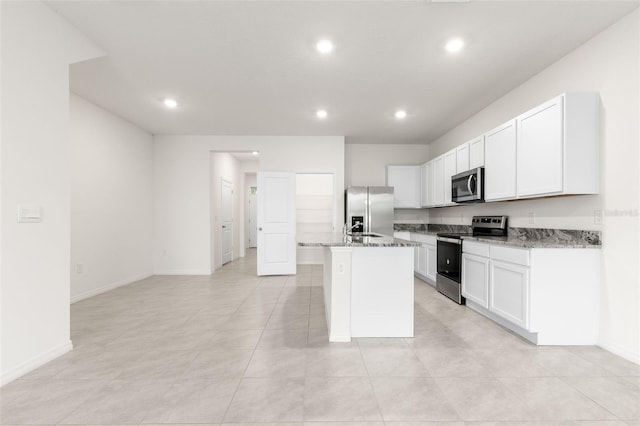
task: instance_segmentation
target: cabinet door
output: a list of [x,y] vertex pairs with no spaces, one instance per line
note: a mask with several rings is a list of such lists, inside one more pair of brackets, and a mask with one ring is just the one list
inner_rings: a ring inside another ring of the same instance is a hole
[[489,291],[490,297],[489,310],[494,313],[515,324],[525,329],[529,329],[529,268],[500,261],[490,260],[490,286]]
[[469,143],[465,143],[456,148],[456,173],[460,173],[469,170]]
[[427,163],[427,176],[426,180],[427,190],[427,206],[434,206],[435,202],[435,184],[436,186],[435,177],[435,161],[431,161]]
[[425,276],[430,280],[434,282],[436,281],[436,274],[437,270],[436,269],[437,265],[436,250],[436,245],[430,244],[426,244],[426,271]]
[[426,163],[421,166],[421,207],[426,207],[430,206],[429,201],[429,184],[432,182],[429,178],[430,163]]
[[452,204],[451,183],[451,177],[456,174],[456,166],[457,162],[456,155],[456,150],[452,150],[444,155],[444,205]]
[[394,208],[420,208],[420,166],[387,166],[387,185],[394,187]]
[[563,191],[563,98],[559,97],[517,117],[517,196],[522,197],[535,195],[559,193]]
[[423,276],[426,276],[426,267],[427,255],[426,246],[427,245],[423,244],[419,247],[418,246],[419,252],[419,262],[418,273]]
[[462,260],[462,295],[469,300],[474,302],[487,309],[489,308],[489,258],[463,253]]
[[[485,201],[501,200],[515,198],[516,194],[516,122],[513,120],[485,134]],[[543,168],[543,162],[537,166]]]
[[419,268],[420,262],[420,246],[416,246],[415,248],[414,246],[414,272],[416,273],[420,273],[420,266]]
[[444,156],[440,156],[434,160],[434,189],[433,206],[440,206],[444,205]]
[[482,136],[469,142],[469,169],[485,166],[485,143],[484,136]]

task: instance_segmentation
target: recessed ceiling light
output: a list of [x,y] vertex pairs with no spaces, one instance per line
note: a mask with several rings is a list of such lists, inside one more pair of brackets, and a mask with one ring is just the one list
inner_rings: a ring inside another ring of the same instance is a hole
[[327,118],[328,114],[326,110],[318,110],[316,113],[317,118],[322,119],[323,119]]
[[453,53],[460,51],[464,46],[465,44],[464,40],[460,38],[457,38],[449,40],[445,46],[445,48],[448,52]]
[[405,119],[407,116],[407,112],[403,110],[399,110],[395,112],[395,115],[396,119]]
[[327,39],[324,39],[319,41],[316,45],[316,49],[321,53],[326,54],[332,52],[334,48],[333,42],[332,41]]
[[178,105],[177,101],[174,99],[167,98],[163,100],[163,104],[168,108],[176,108]]
[[254,151],[251,153],[255,156],[256,156],[260,153],[258,151]]

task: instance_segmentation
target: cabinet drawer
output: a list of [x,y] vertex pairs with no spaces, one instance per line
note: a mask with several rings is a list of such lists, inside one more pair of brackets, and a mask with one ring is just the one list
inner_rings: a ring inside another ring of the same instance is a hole
[[490,246],[487,244],[480,243],[469,241],[463,241],[463,253],[466,253],[488,258],[490,255]]
[[395,231],[397,232],[394,232],[394,238],[402,239],[406,240],[410,240],[410,232],[399,231]]
[[423,234],[419,233],[411,233],[411,240],[414,241],[427,244],[436,244],[436,237],[432,235]]
[[511,263],[525,266],[529,266],[529,250],[517,248],[501,246],[490,246],[490,255],[492,260],[497,260]]

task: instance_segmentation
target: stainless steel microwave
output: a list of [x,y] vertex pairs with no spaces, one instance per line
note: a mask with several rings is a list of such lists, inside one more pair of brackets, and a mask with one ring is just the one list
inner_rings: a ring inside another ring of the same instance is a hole
[[458,203],[471,203],[484,202],[484,167],[479,167],[452,176],[452,184],[451,188],[452,192],[452,201]]

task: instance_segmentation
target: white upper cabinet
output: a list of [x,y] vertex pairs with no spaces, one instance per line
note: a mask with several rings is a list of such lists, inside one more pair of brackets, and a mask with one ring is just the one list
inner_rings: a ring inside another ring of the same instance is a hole
[[470,170],[469,163],[469,142],[461,145],[456,148],[456,173],[459,173]]
[[[516,120],[514,119],[485,134],[484,138],[485,142],[485,201],[491,201],[511,199],[516,198]],[[543,167],[543,163],[539,163],[538,167]]]
[[433,160],[434,176],[434,187],[433,206],[440,206],[444,205],[445,198],[444,197],[444,156],[440,156]]
[[421,166],[405,165],[395,166],[387,165],[387,186],[394,186],[394,208],[421,208]]
[[451,198],[451,178],[454,174],[484,166],[484,187],[485,201],[497,201],[560,195],[583,194],[596,194],[599,190],[599,98],[597,93],[565,93],[450,151],[420,166],[387,166],[387,185],[394,186],[396,193],[396,207],[405,208],[435,207],[453,205]]
[[457,166],[457,151],[458,150],[454,149],[444,154],[443,176],[444,184],[444,200],[443,204],[448,205],[452,204],[452,195],[451,191],[452,185],[451,177],[456,174]]
[[421,207],[428,207],[432,206],[433,192],[432,188],[434,176],[433,175],[433,162],[427,162],[421,166]]
[[469,169],[472,169],[484,166],[485,164],[485,143],[484,136],[481,136],[468,142],[469,148]]
[[598,95],[593,93],[566,93],[523,114],[517,118],[517,198],[566,194],[592,194],[598,192]]

